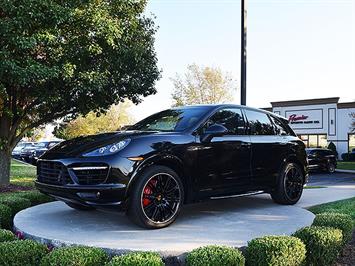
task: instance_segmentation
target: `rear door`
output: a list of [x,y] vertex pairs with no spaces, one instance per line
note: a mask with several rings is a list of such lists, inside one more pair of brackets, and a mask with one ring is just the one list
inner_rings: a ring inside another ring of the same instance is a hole
[[288,147],[287,148],[288,143],[287,136],[283,136],[281,132],[277,132],[275,124],[271,121],[272,117],[265,113],[260,111],[249,109],[245,109],[245,112],[248,123],[248,133],[250,134],[251,146],[251,160],[252,182],[253,186],[262,188],[270,186],[276,179],[283,159],[286,155]]

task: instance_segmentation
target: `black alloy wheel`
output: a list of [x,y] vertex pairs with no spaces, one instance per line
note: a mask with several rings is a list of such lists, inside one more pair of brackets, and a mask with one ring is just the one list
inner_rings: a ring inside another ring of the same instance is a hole
[[292,163],[287,163],[280,172],[277,185],[275,189],[270,193],[274,201],[280,204],[291,205],[297,203],[301,196],[303,191],[304,179],[304,175],[301,169],[298,164]]
[[328,162],[327,169],[328,173],[334,173],[335,171],[335,164],[331,162]]
[[181,181],[177,174],[172,169],[162,166],[152,166],[140,176],[132,191],[131,195],[132,195],[129,203],[128,214],[133,221],[140,226],[148,228],[160,228],[168,226],[176,219],[183,201],[184,194]]

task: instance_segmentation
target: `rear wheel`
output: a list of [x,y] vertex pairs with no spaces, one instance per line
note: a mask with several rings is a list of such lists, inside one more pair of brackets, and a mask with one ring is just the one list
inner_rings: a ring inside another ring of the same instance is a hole
[[282,169],[279,174],[279,176],[276,188],[271,192],[271,196],[273,200],[277,203],[287,205],[291,205],[297,203],[301,196],[303,191],[304,175],[301,169],[297,164],[293,163],[287,163]]
[[171,169],[164,166],[151,166],[142,175],[138,177],[137,181],[131,191],[127,213],[131,220],[139,226],[153,229],[165,227],[174,222],[179,213],[184,197],[183,185],[178,175]]
[[89,206],[85,206],[83,205],[70,202],[65,202],[68,206],[74,209],[82,211],[89,211],[94,210],[94,208]]
[[331,162],[328,162],[327,169],[328,173],[334,173],[335,171],[335,164]]

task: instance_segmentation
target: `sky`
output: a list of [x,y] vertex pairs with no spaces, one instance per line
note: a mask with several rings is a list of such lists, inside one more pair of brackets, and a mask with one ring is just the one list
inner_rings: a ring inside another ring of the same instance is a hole
[[[247,11],[247,105],[255,107],[267,107],[273,101],[328,97],[341,97],[341,101],[355,101],[355,0],[248,0]],[[158,27],[155,46],[158,59],[158,65],[162,72],[162,77],[156,84],[157,94],[144,98],[142,103],[130,109],[130,113],[138,120],[163,109],[171,107],[172,102],[171,95],[173,85],[170,79],[177,74],[185,74],[188,65],[194,63],[203,66],[214,66],[232,74],[238,85],[240,72],[240,0],[149,0],[146,12],[147,16],[155,16],[155,22]],[[239,88],[233,101],[239,104]]]

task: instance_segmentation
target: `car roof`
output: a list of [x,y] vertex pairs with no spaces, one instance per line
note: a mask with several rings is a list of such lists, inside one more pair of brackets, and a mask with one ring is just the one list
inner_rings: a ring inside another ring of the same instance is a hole
[[234,104],[195,104],[197,105],[192,105],[180,106],[172,108],[173,109],[180,109],[199,108],[204,108],[207,110],[212,110],[222,108],[241,108],[253,110],[265,113],[279,118],[288,123],[288,119],[282,116],[275,113],[271,112],[261,109],[247,106]]

